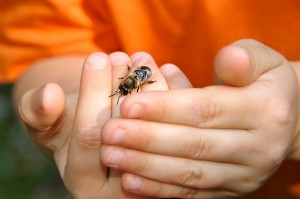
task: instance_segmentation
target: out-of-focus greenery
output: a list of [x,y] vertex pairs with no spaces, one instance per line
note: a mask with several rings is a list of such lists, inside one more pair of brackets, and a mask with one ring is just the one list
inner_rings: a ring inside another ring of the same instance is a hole
[[43,156],[37,147],[27,135],[23,126],[19,124],[13,110],[11,97],[12,85],[0,85],[0,199],[70,199],[66,191],[53,161]]

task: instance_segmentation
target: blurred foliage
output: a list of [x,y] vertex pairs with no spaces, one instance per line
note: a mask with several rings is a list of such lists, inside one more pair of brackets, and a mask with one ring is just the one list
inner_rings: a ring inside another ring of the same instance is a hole
[[19,123],[12,106],[12,101],[11,97],[12,85],[0,85],[0,199],[68,199],[70,198],[67,193],[53,161],[43,156],[37,147],[30,139],[26,133],[22,125]]

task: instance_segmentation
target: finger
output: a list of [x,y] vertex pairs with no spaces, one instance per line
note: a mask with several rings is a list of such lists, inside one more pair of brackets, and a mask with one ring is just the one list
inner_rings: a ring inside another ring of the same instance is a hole
[[190,88],[192,88],[192,85],[188,78],[185,75],[178,67],[172,64],[165,64],[160,68],[161,72],[164,76],[165,77],[167,82],[170,89],[171,89]]
[[[119,52],[109,55],[114,63],[114,57],[120,56],[120,58],[116,58],[116,64],[112,63],[113,67],[113,82],[114,94],[118,89],[119,85],[122,83],[127,83],[126,88],[130,90],[132,94],[128,93],[126,96],[121,94],[121,93],[113,99],[114,104],[121,104],[124,98],[129,95],[133,94],[137,92],[137,88],[135,88],[133,83],[128,84],[125,79],[131,71],[132,72],[141,66],[148,66],[151,70],[152,76],[148,79],[155,82],[150,84],[144,83],[138,91],[160,90],[164,90],[168,89],[167,84],[164,78],[156,64],[154,60],[148,53],[140,52],[134,54],[129,58],[127,54]],[[120,115],[117,107],[114,109],[118,112],[113,113],[116,116]]]
[[119,119],[113,119],[106,123],[103,128],[102,137],[103,142],[107,145],[115,145],[144,152],[185,158],[190,159],[204,160],[220,162],[229,162],[237,164],[251,164],[256,161],[258,161],[258,157],[251,155],[254,148],[253,139],[255,139],[255,135],[247,131],[239,130],[227,130],[205,129],[201,129],[182,125],[164,124],[157,125],[157,123],[137,120]]
[[[248,178],[251,175],[248,167],[236,164],[225,163],[194,160],[169,156],[157,155],[158,154],[145,153],[138,151],[111,146],[107,146],[105,145],[102,150],[102,160],[105,165],[130,173],[142,176],[146,178],[170,184],[174,184],[186,187],[201,189],[223,188],[230,189],[236,189],[238,186],[241,191],[249,181]],[[242,182],[237,185],[233,182]]]
[[[141,66],[148,66],[152,72],[152,77],[148,80],[157,81],[151,84],[145,84],[141,86],[140,90],[141,92],[149,90],[161,90],[168,89],[167,85],[154,60],[148,53],[139,52],[134,54],[129,58],[127,54],[119,52],[111,53],[110,57],[113,71],[112,72],[112,76],[113,88],[115,92],[121,83],[123,83],[127,85],[127,89],[131,89],[132,84],[127,84],[128,82],[124,82],[128,74],[133,71],[137,68]],[[120,117],[120,108],[119,104],[128,96],[119,95],[119,96],[113,98],[112,103],[113,103],[112,112],[112,117]],[[114,177],[108,179],[114,184],[120,184],[121,177],[121,173],[117,170],[110,170],[109,175]],[[135,88],[132,89],[132,94],[133,94],[138,90]]]
[[152,78],[151,76],[149,80],[156,81],[156,82],[149,84],[144,84],[141,89],[142,93],[144,91],[166,90],[169,90],[168,85],[165,79],[160,70],[155,62],[153,58],[150,54],[143,52],[137,52],[131,56],[132,61],[134,66],[147,66],[151,69],[152,73]]
[[107,168],[99,163],[100,159],[99,152],[101,148],[101,134],[100,134],[103,123],[111,117],[111,111],[110,107],[111,103],[111,99],[108,97],[111,91],[111,68],[109,59],[107,55],[103,53],[94,53],[89,56],[85,62],[83,67],[80,86],[80,89],[77,106],[77,110],[75,115],[73,131],[70,141],[70,145],[68,153],[68,158],[65,173],[65,183],[68,187],[72,187],[76,189],[75,198],[76,194],[81,195],[97,195],[101,190],[101,188],[105,182],[107,175]]
[[[143,52],[139,52],[134,54],[131,56],[131,67],[130,64],[128,69],[127,66],[130,62],[130,61],[124,62],[126,63],[116,65],[113,69],[113,80],[114,90],[118,90],[117,89],[120,84],[125,82],[119,79],[125,77],[126,77],[130,71],[134,71],[137,68],[141,66],[147,66],[151,69],[152,75],[149,79],[151,81],[156,81],[148,85],[147,83],[143,84],[139,90],[141,92],[145,91],[160,90],[167,90],[168,86],[166,81],[159,69],[154,60],[148,53]],[[124,99],[124,98],[128,97],[131,94],[125,95],[127,96],[120,95],[120,100],[119,97],[114,99],[115,105],[119,100],[119,105]],[[131,93],[133,94],[137,92],[137,88],[132,87],[130,83],[129,85],[125,87],[128,88],[132,91]],[[119,108],[115,108],[113,112],[114,112],[114,116],[119,116],[120,114]],[[119,68],[121,67],[124,69],[120,72]],[[127,72],[123,71],[126,70]]]
[[19,114],[22,120],[29,130],[29,134],[34,138],[36,142],[40,144],[44,147],[54,150],[57,145],[52,142],[52,138],[56,136],[57,129],[53,129],[58,126],[59,118],[61,118],[62,114],[64,110],[66,101],[64,93],[61,87],[53,83],[49,83],[38,89],[34,89],[29,91],[24,94],[20,101],[19,108]]
[[220,80],[226,84],[238,86],[242,86],[247,85],[251,83],[256,80],[259,76],[268,71],[282,64],[284,61],[283,57],[277,52],[261,43],[254,40],[249,39],[245,39],[236,42],[231,45],[227,46],[220,50],[216,57],[214,62],[216,75]]
[[[125,77],[128,72],[128,67],[132,67],[132,63],[130,58],[126,53],[122,52],[114,52],[109,55],[110,60],[112,69],[112,89],[114,89],[110,92],[113,94],[117,92],[122,79],[119,79]],[[120,114],[119,106],[122,101],[124,96],[120,93],[116,93],[118,94],[111,96],[112,112],[111,118],[112,117],[118,117]],[[112,168],[109,168],[108,176],[108,180],[107,184],[121,185],[121,172]],[[120,187],[114,187],[114,192],[117,192]],[[99,153],[100,155],[100,150]]]
[[156,197],[163,198],[204,198],[232,198],[238,196],[235,193],[228,191],[220,189],[203,189],[189,188],[177,185],[164,183],[157,181],[152,180],[138,176],[133,174],[125,173],[122,177],[122,186],[126,191],[135,193],[140,195]]
[[[130,96],[125,100],[121,107],[122,116],[126,118],[137,118],[146,120],[170,123],[187,125],[195,127],[208,128],[217,128],[252,129],[258,127],[261,123],[256,119],[263,116],[257,114],[257,107],[261,107],[261,102],[265,101],[264,95],[256,96],[254,95],[258,92],[267,92],[267,90],[259,90],[255,88],[242,88],[219,86],[215,86],[202,89],[181,89],[171,90],[167,92],[157,92],[145,93],[137,95],[133,98]],[[248,90],[253,89],[253,91]],[[251,99],[256,98],[256,100]],[[262,108],[267,108],[267,106]]]
[[[130,58],[126,53],[120,52],[115,52],[111,54],[110,53],[109,57],[111,61],[112,69],[112,89],[113,87],[112,93],[112,97],[111,95],[113,108],[112,111],[112,115],[115,117],[119,115],[119,106],[122,101],[124,96],[121,92],[117,93],[120,84],[121,84],[128,73],[129,72],[128,67],[132,66],[132,63]],[[129,69],[132,70],[131,68]]]

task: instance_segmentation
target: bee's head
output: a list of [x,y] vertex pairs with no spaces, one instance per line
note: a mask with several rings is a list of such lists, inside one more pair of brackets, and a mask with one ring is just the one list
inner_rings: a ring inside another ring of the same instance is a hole
[[128,95],[128,89],[124,84],[120,84],[119,88],[119,92],[123,95]]

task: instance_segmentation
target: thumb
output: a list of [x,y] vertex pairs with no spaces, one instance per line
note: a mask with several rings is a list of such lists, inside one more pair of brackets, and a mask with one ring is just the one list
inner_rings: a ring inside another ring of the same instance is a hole
[[65,96],[62,88],[57,85],[58,84],[50,83],[39,88],[30,90],[25,93],[22,97],[19,104],[19,114],[22,121],[28,129],[30,136],[34,138],[36,142],[40,144],[45,147],[47,147],[47,145],[54,136],[55,135],[55,131],[54,127],[57,126],[56,123],[61,116],[64,110],[65,106]]
[[249,84],[255,81],[259,76],[268,71],[280,65],[285,60],[279,53],[272,49],[257,41],[250,39],[243,39],[221,49],[216,56],[214,64],[217,77],[217,81],[220,81],[226,84],[237,86],[244,86]]

